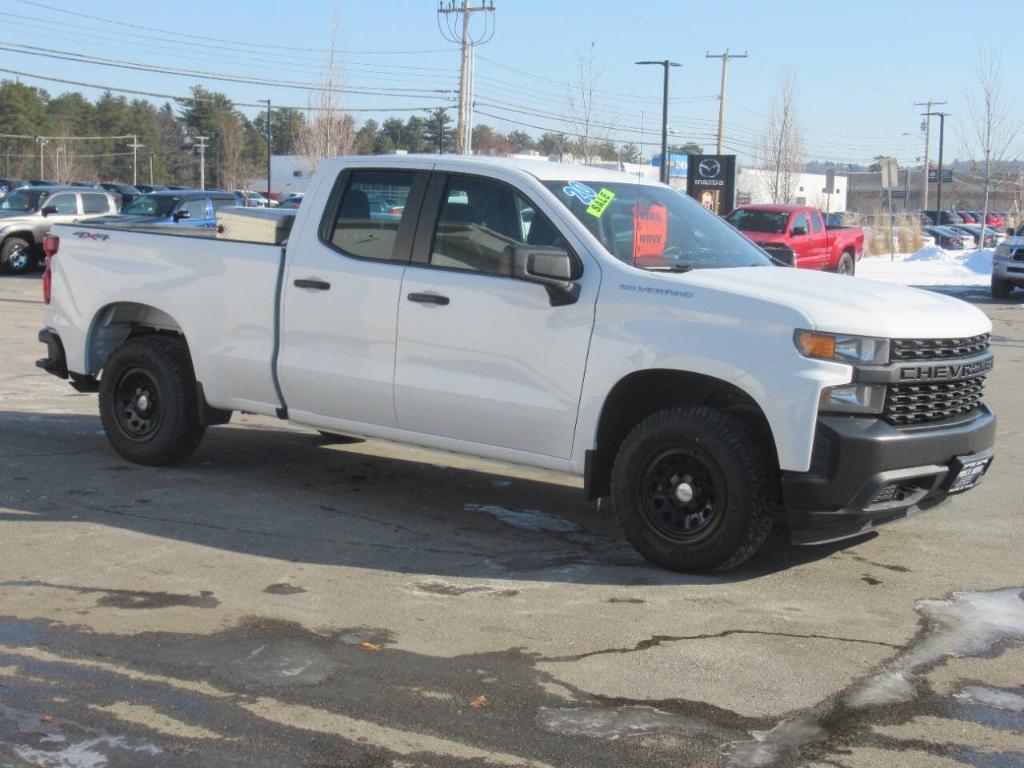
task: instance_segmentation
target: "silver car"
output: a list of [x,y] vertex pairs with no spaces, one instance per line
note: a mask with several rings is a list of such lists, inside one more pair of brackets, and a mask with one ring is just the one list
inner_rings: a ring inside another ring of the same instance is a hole
[[0,272],[21,274],[41,264],[42,258],[41,243],[53,224],[62,224],[99,217],[117,212],[117,200],[108,191],[66,186],[21,187],[0,199]]

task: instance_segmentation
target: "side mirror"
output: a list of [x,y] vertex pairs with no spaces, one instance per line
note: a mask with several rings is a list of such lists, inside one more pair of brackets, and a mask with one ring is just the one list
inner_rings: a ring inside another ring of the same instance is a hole
[[555,247],[521,246],[507,246],[505,255],[511,259],[511,276],[522,280],[543,285],[547,290],[552,306],[560,306],[574,303],[579,299],[580,287],[574,282],[579,276],[579,271],[572,257],[566,250]]
[[47,205],[49,206],[44,206],[41,210],[42,215],[45,216],[58,213],[58,208],[54,205]]
[[803,236],[807,235],[807,228],[803,226],[794,226],[791,230],[790,235],[794,237],[799,236]]
[[185,210],[179,210],[174,212],[172,217],[175,222],[179,221],[183,219],[187,219],[191,218],[189,211]]

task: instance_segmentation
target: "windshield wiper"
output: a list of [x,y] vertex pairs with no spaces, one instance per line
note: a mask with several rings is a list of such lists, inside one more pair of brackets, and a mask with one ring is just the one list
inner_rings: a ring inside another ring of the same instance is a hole
[[654,266],[645,268],[649,271],[654,271],[676,273],[683,273],[688,272],[694,269],[693,265],[685,264],[676,264],[678,265]]

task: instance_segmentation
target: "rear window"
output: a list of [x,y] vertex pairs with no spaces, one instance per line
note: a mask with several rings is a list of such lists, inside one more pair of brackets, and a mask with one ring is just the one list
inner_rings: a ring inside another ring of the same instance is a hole
[[399,227],[405,210],[392,212],[373,205],[374,198],[382,198],[399,201],[402,207],[410,195],[415,177],[414,172],[400,171],[355,171],[350,174],[348,185],[342,198],[330,232],[330,243],[344,253],[360,258],[378,260],[391,260],[396,258],[395,251]]
[[94,213],[105,213],[110,211],[110,207],[106,196],[101,194],[90,194],[82,194],[83,213],[87,214]]

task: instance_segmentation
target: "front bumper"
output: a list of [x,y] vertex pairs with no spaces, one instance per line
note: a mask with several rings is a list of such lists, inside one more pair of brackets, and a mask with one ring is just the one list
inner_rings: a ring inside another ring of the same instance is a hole
[[782,473],[782,493],[792,540],[794,544],[819,544],[855,536],[882,524],[934,506],[950,496],[948,488],[964,457],[978,459],[992,456],[997,418],[984,405],[968,420],[946,425],[930,425],[926,428],[898,428],[876,418],[819,416],[810,471],[805,473]]
[[993,277],[1009,282],[1015,285],[1024,285],[1024,261],[1020,261],[1008,259],[993,259]]

